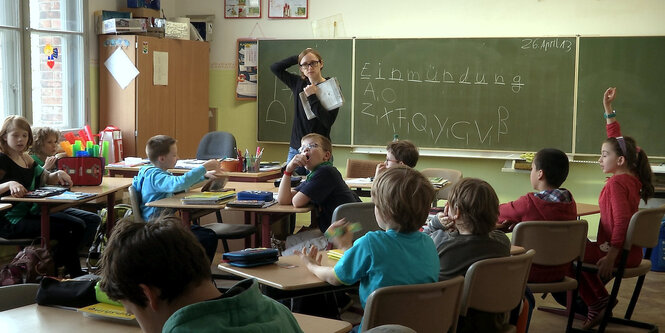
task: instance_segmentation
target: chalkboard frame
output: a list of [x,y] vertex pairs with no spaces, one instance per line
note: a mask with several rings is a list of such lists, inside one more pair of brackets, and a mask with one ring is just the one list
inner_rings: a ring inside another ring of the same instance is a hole
[[[559,36],[555,37],[505,37],[509,39],[530,39],[535,44],[553,38],[573,39],[576,52],[574,56],[575,65],[573,83],[574,87],[570,97],[573,101],[571,107],[570,136],[564,135],[566,139],[570,138],[570,145],[556,146],[572,156],[597,156],[599,152],[598,148],[605,135],[602,119],[587,119],[592,108],[602,117],[602,106],[601,102],[602,92],[607,86],[618,86],[619,96],[615,103],[625,134],[635,136],[640,144],[647,146],[661,140],[650,140],[642,138],[660,134],[659,130],[642,131],[640,125],[649,119],[649,112],[642,111],[651,107],[665,115],[665,87],[655,87],[656,93],[646,88],[650,95],[637,95],[630,89],[622,89],[622,84],[631,84],[625,82],[607,81],[601,78],[588,78],[584,76],[588,64],[597,62],[594,55],[587,55],[585,48],[588,41],[604,39],[614,41],[622,39],[633,40],[639,38],[647,38],[665,41],[665,36]],[[368,144],[360,142],[356,135],[356,116],[360,111],[357,102],[360,87],[356,83],[356,77],[363,67],[359,65],[357,46],[360,39],[351,39],[353,64],[352,80],[353,92],[345,94],[346,102],[350,107],[349,113],[352,118],[349,123],[351,127],[349,140],[336,140],[333,136],[333,143],[337,146],[349,146],[354,148],[371,147],[385,147],[381,139]],[[445,147],[420,146],[431,152],[441,152],[441,156],[454,155],[467,152],[476,157],[482,157],[484,153],[492,156],[504,154],[511,157],[516,153],[538,150],[542,146],[525,149],[489,149]],[[662,151],[650,147],[648,151],[651,159],[665,159],[665,144]],[[259,129],[258,140],[262,142],[288,142],[288,140],[264,140]],[[588,79],[599,88],[587,89]],[[547,113],[541,113],[543,124],[547,125]],[[651,103],[651,96],[664,96]],[[385,137],[385,143],[391,139],[392,135]],[[608,51],[602,51],[603,56],[607,58]],[[649,51],[633,50],[633,52],[642,53]],[[539,106],[543,109],[536,111],[547,110],[547,106]],[[545,127],[540,132],[549,131]],[[264,68],[270,65],[262,63]],[[352,86],[347,81],[344,85]],[[483,38],[466,38],[478,40]],[[631,116],[637,114],[638,118]],[[665,80],[659,81],[665,84]]]

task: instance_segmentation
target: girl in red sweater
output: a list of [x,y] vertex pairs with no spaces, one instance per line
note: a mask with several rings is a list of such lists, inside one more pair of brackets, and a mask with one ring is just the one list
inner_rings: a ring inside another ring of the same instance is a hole
[[[584,272],[579,287],[580,296],[588,306],[588,314],[583,329],[589,329],[599,324],[608,302],[609,296],[603,282],[609,280],[612,276],[612,271],[617,262],[624,243],[628,226],[632,215],[637,212],[640,199],[646,200],[654,195],[654,188],[651,181],[652,173],[646,153],[637,146],[634,139],[622,136],[619,124],[616,120],[614,110],[611,103],[616,98],[616,88],[612,87],[605,91],[603,101],[606,122],[607,138],[602,145],[599,163],[603,172],[611,175],[600,193],[599,202],[601,218],[598,230],[596,243],[587,241],[584,262],[596,264],[599,269],[597,274]],[[627,267],[635,267],[639,265],[642,255],[642,249],[633,245],[627,260]]]

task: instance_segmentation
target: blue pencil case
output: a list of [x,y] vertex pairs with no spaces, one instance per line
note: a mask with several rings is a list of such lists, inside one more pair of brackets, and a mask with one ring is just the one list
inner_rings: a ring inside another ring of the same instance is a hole
[[263,191],[241,191],[237,193],[237,200],[247,200],[268,201],[272,201],[273,199],[273,192]]
[[243,267],[251,267],[269,264],[278,261],[278,250],[270,248],[249,248],[243,250],[224,253],[222,257],[222,260],[234,266]]

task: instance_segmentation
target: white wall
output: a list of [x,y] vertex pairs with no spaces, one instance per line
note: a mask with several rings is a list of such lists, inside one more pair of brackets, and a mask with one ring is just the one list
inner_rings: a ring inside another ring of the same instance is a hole
[[287,38],[314,38],[312,22],[338,14],[342,16],[345,33],[337,37],[409,37],[494,37],[517,36],[586,35],[665,35],[665,1],[661,0],[438,0],[403,1],[399,0],[309,0],[310,10],[309,19],[268,19],[268,0],[262,0],[262,19],[224,19],[223,0],[162,1],[162,6],[171,2],[176,15],[215,15],[215,39],[211,45],[211,65],[213,69],[234,69],[235,39],[243,37]]

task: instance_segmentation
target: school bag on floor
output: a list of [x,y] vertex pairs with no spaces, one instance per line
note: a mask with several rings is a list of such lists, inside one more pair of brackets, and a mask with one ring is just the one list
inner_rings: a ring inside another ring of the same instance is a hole
[[[90,272],[97,269],[99,259],[107,243],[108,239],[106,232],[107,230],[107,208],[103,208],[99,213],[101,220],[94,237],[86,260],[86,264],[89,273]],[[114,207],[114,212],[116,220],[116,223],[123,218],[131,216],[132,212],[131,206],[127,204],[116,204]]]

